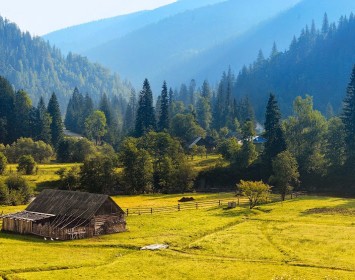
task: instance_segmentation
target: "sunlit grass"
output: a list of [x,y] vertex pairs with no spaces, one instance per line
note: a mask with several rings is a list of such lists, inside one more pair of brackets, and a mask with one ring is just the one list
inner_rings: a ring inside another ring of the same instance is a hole
[[[313,209],[327,207],[337,209],[355,209],[355,199],[349,199],[322,197],[306,197],[295,200],[260,206],[253,210],[244,207],[232,209],[217,208],[180,211],[166,214],[127,216],[127,232],[123,233],[82,240],[63,242],[44,241],[43,239],[0,233],[0,260],[0,274],[10,279],[238,279],[355,279],[355,217],[350,214],[346,215],[340,210],[338,214],[314,213]],[[146,195],[144,196],[121,196],[113,198],[120,204],[132,207],[152,205],[159,207],[176,203],[180,195]],[[168,250],[153,252],[139,251],[140,246],[164,242],[170,246]],[[187,194],[199,199],[209,199],[221,196],[232,198],[234,194]],[[21,207],[0,207],[0,211],[8,212],[20,210]]]

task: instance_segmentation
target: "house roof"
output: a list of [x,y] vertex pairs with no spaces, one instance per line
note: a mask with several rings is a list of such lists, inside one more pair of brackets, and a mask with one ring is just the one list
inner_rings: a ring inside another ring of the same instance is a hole
[[257,136],[253,138],[253,143],[256,144],[263,144],[267,142],[267,139],[261,136]]
[[48,189],[42,191],[33,201],[26,209],[27,212],[33,212],[49,214],[56,215],[61,215],[77,217],[79,216],[83,219],[90,219],[108,199],[118,207],[120,211],[124,212],[108,195],[87,193],[85,192],[65,191],[61,190],[52,190]]

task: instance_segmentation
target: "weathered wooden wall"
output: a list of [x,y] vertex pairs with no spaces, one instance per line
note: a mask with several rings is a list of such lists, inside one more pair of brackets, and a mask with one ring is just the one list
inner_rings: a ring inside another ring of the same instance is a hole
[[14,232],[22,234],[27,234],[32,232],[32,222],[27,220],[16,219],[4,217],[3,220],[2,230]]

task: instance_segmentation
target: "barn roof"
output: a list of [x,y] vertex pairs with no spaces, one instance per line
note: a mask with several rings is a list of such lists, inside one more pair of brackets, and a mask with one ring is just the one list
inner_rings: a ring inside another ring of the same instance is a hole
[[76,217],[80,216],[80,218],[87,219],[91,218],[99,209],[104,203],[108,199],[114,204],[123,212],[123,211],[108,195],[87,193],[85,192],[65,191],[61,190],[52,190],[48,189],[42,191],[33,201],[26,209],[26,211],[56,215],[63,215]]

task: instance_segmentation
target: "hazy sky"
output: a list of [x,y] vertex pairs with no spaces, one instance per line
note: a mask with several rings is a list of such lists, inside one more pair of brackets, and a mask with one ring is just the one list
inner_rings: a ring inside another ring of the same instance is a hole
[[140,10],[151,9],[177,1],[175,0],[0,0],[0,15],[15,23],[24,31],[28,31],[34,35],[43,35],[52,31],[66,27],[99,19],[125,14]]

